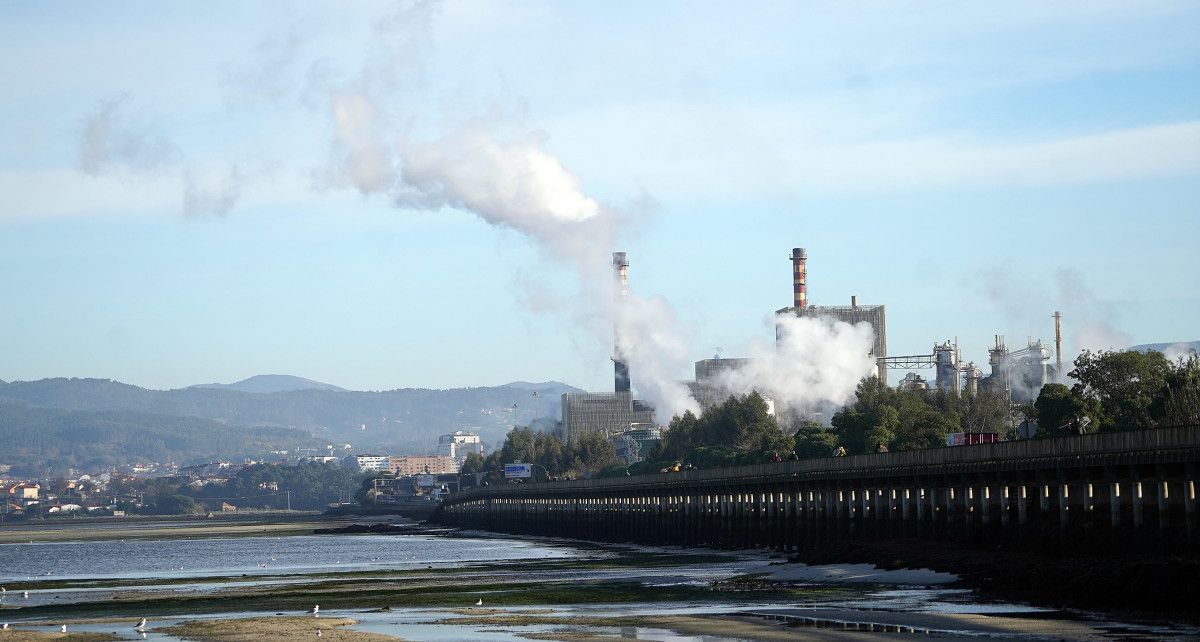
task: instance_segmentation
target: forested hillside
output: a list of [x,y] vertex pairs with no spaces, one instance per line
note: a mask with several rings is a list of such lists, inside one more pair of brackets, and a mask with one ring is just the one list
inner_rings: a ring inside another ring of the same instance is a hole
[[[203,426],[270,426],[297,429],[298,434],[309,435],[323,443],[352,443],[355,449],[379,449],[392,452],[419,451],[436,445],[437,435],[456,430],[477,430],[488,443],[500,443],[509,428],[558,415],[561,393],[577,389],[555,382],[535,384],[517,383],[502,386],[443,390],[412,389],[372,392],[309,389],[269,393],[256,393],[225,389],[196,387],[162,391],[146,389],[110,380],[57,378],[0,385],[0,402],[11,401],[63,411],[132,413],[136,416],[153,415],[178,419],[174,425],[185,425],[181,418],[204,419]],[[27,426],[15,416],[0,416],[0,435],[9,438],[14,431],[27,432]],[[292,448],[295,438],[277,444],[276,449]]]
[[182,464],[209,461],[224,458],[264,457],[270,450],[315,445],[313,438],[305,431],[276,427],[232,427],[208,419],[162,415],[125,410],[75,411],[36,407],[25,403],[0,400],[0,463],[13,465],[15,473],[37,474],[48,471],[63,471],[69,468],[92,470],[102,467],[140,462],[176,462]]

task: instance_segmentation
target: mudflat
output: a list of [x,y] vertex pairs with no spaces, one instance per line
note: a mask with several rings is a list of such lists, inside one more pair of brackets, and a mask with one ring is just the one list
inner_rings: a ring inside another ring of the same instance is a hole
[[0,544],[27,542],[80,541],[135,539],[155,539],[201,537],[233,537],[311,533],[315,527],[323,523],[312,516],[297,516],[239,520],[193,520],[164,522],[142,521],[73,524],[69,523],[3,525],[0,529]]
[[320,631],[321,639],[342,642],[393,642],[402,638],[375,633],[364,632],[345,628],[357,623],[354,619],[343,617],[264,616],[251,618],[192,620],[158,630],[184,639],[202,642],[291,642],[299,638],[313,638]]

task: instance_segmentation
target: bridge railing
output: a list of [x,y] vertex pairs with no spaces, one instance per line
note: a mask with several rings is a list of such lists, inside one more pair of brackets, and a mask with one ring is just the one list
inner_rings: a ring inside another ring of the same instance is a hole
[[1200,447],[1200,425],[1055,438],[1047,438],[842,457],[831,457],[720,468],[597,479],[498,485],[467,490],[448,497],[444,503],[449,504],[480,498],[519,494],[552,493],[556,495],[614,490],[629,487],[643,488],[659,484],[709,484],[775,477],[834,475],[839,476],[884,476],[907,469],[930,468],[988,462],[1067,458],[1115,453],[1130,453]]

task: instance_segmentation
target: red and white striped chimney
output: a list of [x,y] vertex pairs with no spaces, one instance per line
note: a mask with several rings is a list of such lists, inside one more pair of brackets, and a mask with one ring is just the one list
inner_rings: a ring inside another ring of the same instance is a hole
[[807,254],[805,248],[793,248],[791,258],[793,266],[793,291],[794,295],[793,306],[798,309],[806,308],[807,304],[806,267]]

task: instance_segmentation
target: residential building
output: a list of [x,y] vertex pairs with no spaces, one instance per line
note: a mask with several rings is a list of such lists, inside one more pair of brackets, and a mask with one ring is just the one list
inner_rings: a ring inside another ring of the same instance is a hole
[[445,456],[455,459],[461,465],[468,455],[473,453],[483,455],[485,450],[478,434],[465,431],[456,431],[452,434],[441,435],[439,438],[438,455]]
[[385,455],[371,454],[359,454],[347,457],[344,461],[347,467],[356,468],[360,471],[365,472],[381,472],[389,470],[389,456]]
[[459,469],[458,463],[454,458],[443,455],[411,455],[407,456],[394,456],[389,458],[389,463],[386,469],[399,476],[427,474],[457,473]]

